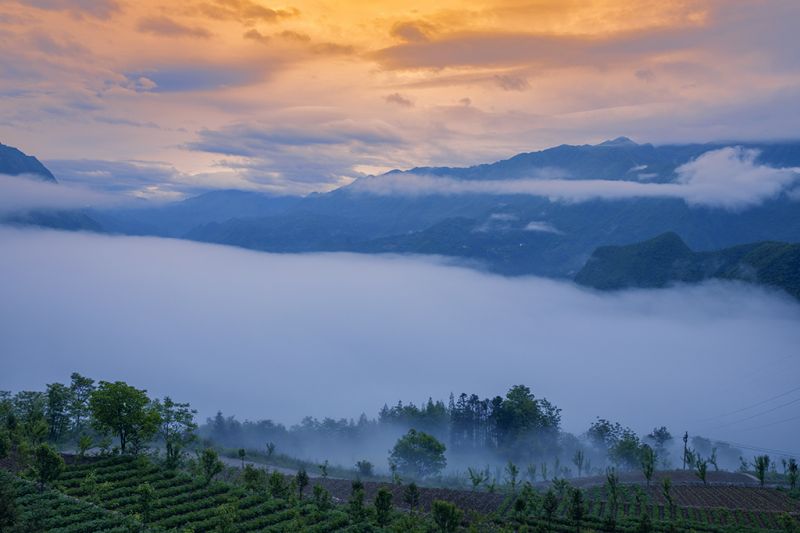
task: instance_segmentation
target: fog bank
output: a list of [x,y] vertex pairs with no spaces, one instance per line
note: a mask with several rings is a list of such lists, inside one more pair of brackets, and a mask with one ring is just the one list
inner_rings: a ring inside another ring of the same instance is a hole
[[156,238],[113,237],[0,227],[0,390],[42,389],[47,382],[66,381],[73,370],[98,379],[127,381],[154,394],[192,403],[204,418],[218,410],[244,418],[269,418],[291,424],[305,415],[341,417],[374,416],[384,403],[446,399],[449,393],[503,394],[512,385],[522,383],[562,408],[564,429],[581,433],[596,416],[619,421],[642,433],[666,424],[676,436],[686,430],[736,442],[791,450],[800,435],[797,424],[777,424],[752,432],[752,427],[793,416],[784,409],[736,424],[737,417],[717,417],[797,386],[800,306],[787,297],[739,284],[716,283],[665,290],[596,294],[568,283],[536,278],[505,278],[447,265],[429,259],[341,254],[275,255],[211,245]]

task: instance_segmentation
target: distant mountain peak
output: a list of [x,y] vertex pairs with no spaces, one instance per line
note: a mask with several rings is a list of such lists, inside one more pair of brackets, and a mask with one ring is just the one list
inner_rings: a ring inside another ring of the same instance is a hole
[[30,175],[35,176],[43,181],[56,182],[56,180],[52,173],[36,158],[28,155],[16,148],[0,143],[0,174],[15,176],[20,175]]
[[625,136],[621,136],[611,140],[607,140],[595,146],[606,147],[634,147],[639,145],[631,139]]

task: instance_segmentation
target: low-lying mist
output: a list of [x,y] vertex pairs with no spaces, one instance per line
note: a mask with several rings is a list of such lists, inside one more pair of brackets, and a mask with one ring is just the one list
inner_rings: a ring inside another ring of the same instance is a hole
[[677,438],[684,431],[745,444],[791,450],[800,435],[797,424],[778,424],[752,429],[792,415],[780,409],[761,417],[719,416],[763,400],[797,385],[800,306],[786,297],[741,284],[717,283],[655,291],[631,291],[603,294],[583,290],[570,283],[536,278],[505,278],[422,258],[336,254],[276,255],[184,241],[0,228],[0,390],[42,389],[45,383],[67,380],[73,370],[100,380],[124,380],[157,396],[168,395],[197,407],[201,421],[218,411],[244,419],[267,419],[294,425],[305,415],[356,418],[363,412],[373,419],[382,405],[405,401],[447,400],[450,393],[475,393],[484,398],[504,394],[511,385],[524,384],[562,409],[563,429],[581,434],[597,416],[620,422],[642,434],[665,424]]

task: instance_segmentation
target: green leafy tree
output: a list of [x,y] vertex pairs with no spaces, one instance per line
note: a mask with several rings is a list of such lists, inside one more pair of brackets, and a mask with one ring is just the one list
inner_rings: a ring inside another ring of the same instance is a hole
[[672,515],[674,508],[673,496],[671,491],[672,485],[671,479],[667,477],[663,477],[661,483],[661,488],[662,494],[664,498],[667,503],[667,516],[669,517]]
[[512,461],[508,461],[508,462],[505,468],[506,478],[510,489],[512,494],[516,494],[516,491],[519,473],[519,469]]
[[333,505],[331,495],[326,489],[319,485],[314,485],[313,490],[313,495],[314,503],[318,510],[324,512],[332,508]]
[[641,447],[641,469],[646,481],[648,487],[649,487],[655,471],[656,461],[656,455],[653,449],[647,444],[643,444]]
[[636,434],[628,428],[623,429],[618,438],[611,447],[609,451],[609,456],[615,465],[623,469],[634,470],[640,466],[640,443]]
[[241,467],[243,470],[245,466],[246,450],[243,448],[239,448],[237,454],[241,461]]
[[434,500],[431,507],[431,514],[439,532],[444,533],[449,533],[457,531],[461,521],[462,513],[453,503],[441,500]]
[[575,465],[578,472],[578,477],[582,477],[583,469],[585,465],[585,452],[581,449],[575,450],[572,460],[573,464]]
[[156,400],[153,404],[159,418],[157,433],[160,440],[164,443],[166,451],[165,465],[169,468],[177,468],[183,460],[188,446],[196,440],[195,431],[198,425],[193,421],[196,411],[191,409],[189,404],[175,402],[168,396],[161,400]]
[[155,497],[155,492],[152,486],[147,482],[146,482],[139,485],[136,490],[136,494],[138,498],[139,511],[142,521],[146,523],[150,521],[151,514],[153,505],[153,501]]
[[365,495],[363,487],[363,484],[359,483],[358,484],[354,483],[350,499],[348,503],[348,510],[352,523],[357,524],[361,523],[365,517],[364,499]]
[[753,465],[755,470],[755,474],[759,481],[761,486],[763,486],[765,482],[766,475],[768,471],[770,464],[770,457],[766,455],[755,456]]
[[273,471],[268,478],[268,491],[272,497],[280,499],[286,499],[289,495],[289,487],[284,476],[280,473],[276,471]]
[[356,468],[359,474],[360,475],[366,477],[373,477],[373,471],[374,465],[370,461],[366,460],[361,460],[356,463]]
[[605,484],[607,499],[608,497],[607,514],[612,521],[616,522],[619,505],[620,485],[619,478],[615,469],[609,468],[606,473],[606,482]]
[[793,490],[797,487],[798,475],[798,464],[796,458],[789,458],[787,465],[787,474],[789,481],[791,490]]
[[396,463],[402,473],[415,477],[422,478],[437,474],[446,466],[445,452],[446,447],[433,436],[423,432],[410,429],[407,434],[398,439],[390,454],[390,460]]
[[488,480],[488,473],[481,471],[468,467],[467,472],[471,482],[472,486],[472,492],[476,491],[481,484]]
[[246,465],[246,466],[242,473],[242,480],[246,489],[254,493],[265,486],[264,471],[260,469],[256,468],[252,465]]
[[0,531],[12,531],[19,519],[19,511],[16,504],[16,494],[12,483],[3,472],[0,476]]
[[98,503],[98,497],[99,487],[97,479],[97,475],[95,470],[91,470],[84,478],[81,482],[81,489],[87,500],[93,503]]
[[546,522],[548,531],[550,532],[552,520],[558,507],[559,502],[553,490],[548,490],[545,495],[542,502],[542,512]]
[[415,509],[418,508],[420,500],[420,492],[417,486],[413,481],[404,489],[403,496],[403,500],[409,508],[411,514],[413,515]]
[[217,525],[215,531],[219,533],[233,533],[236,529],[236,523],[238,519],[238,511],[236,507],[233,503],[225,503],[217,508],[216,513],[216,519]]
[[129,444],[133,447],[134,451],[138,451],[146,441],[153,437],[158,429],[160,418],[157,410],[152,405],[144,390],[140,390],[123,382],[119,381],[113,383],[101,381],[97,389],[90,395],[90,406],[95,426],[100,431],[113,433],[119,440],[121,453],[126,453]]
[[74,431],[79,433],[84,430],[86,423],[90,417],[90,398],[92,393],[95,389],[94,380],[83,376],[78,373],[71,373],[69,414],[71,425]]
[[376,513],[376,519],[379,526],[387,526],[391,520],[392,504],[392,494],[384,488],[379,488],[375,500],[374,505]]
[[303,498],[303,492],[305,488],[309,483],[309,477],[305,469],[301,467],[296,474],[295,479],[298,491],[298,497],[301,501]]
[[582,489],[575,488],[572,492],[570,500],[569,512],[577,533],[580,533],[582,523],[586,513]]
[[11,450],[12,446],[12,442],[9,433],[6,429],[0,428],[0,460],[8,456]]
[[222,472],[224,465],[220,459],[218,454],[213,448],[205,448],[199,455],[199,463],[202,476],[206,483],[209,484],[215,476]]
[[528,478],[531,483],[535,483],[536,482],[537,472],[537,465],[535,464],[529,464],[526,469]]
[[641,515],[638,522],[636,529],[636,533],[651,533],[653,530],[651,518],[649,513],[645,509]]
[[328,475],[329,461],[326,459],[322,464],[318,465],[319,471],[320,469],[320,474],[323,479],[327,479]]
[[695,469],[695,474],[706,486],[707,482],[708,461],[698,456],[694,461]]
[[40,490],[43,491],[46,484],[56,480],[61,474],[65,467],[64,461],[60,454],[49,444],[41,444],[35,449],[34,456],[34,464],[33,464]]
[[267,459],[271,459],[276,449],[276,447],[275,443],[271,442],[267,442],[266,445]]
[[47,395],[46,418],[49,431],[49,439],[54,442],[60,440],[66,433],[69,429],[70,422],[69,411],[71,400],[71,392],[68,387],[60,383],[47,384]]
[[92,448],[93,444],[93,440],[89,435],[85,434],[81,434],[78,440],[78,457],[84,458],[88,450]]

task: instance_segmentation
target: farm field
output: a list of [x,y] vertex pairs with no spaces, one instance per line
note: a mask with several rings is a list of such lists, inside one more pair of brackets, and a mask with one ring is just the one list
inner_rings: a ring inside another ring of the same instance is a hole
[[[361,512],[353,510],[351,480],[315,478],[299,498],[291,476],[283,476],[287,492],[278,495],[268,488],[249,490],[240,484],[217,481],[207,482],[184,471],[170,470],[145,457],[119,456],[73,460],[50,489],[40,492],[35,484],[3,471],[1,480],[14,486],[18,505],[30,524],[37,524],[41,531],[168,531],[364,531],[441,531],[427,516],[437,499],[451,502],[462,510],[461,527],[471,527],[477,531],[509,531],[543,527],[545,531],[575,531],[567,490],[558,495],[558,505],[549,518],[543,513],[541,494],[529,489],[518,491],[516,495],[420,487],[416,518],[411,516],[403,500],[404,486],[373,482],[363,482],[365,504]],[[619,503],[614,527],[616,531],[636,531],[646,514],[652,531],[703,531],[707,532],[748,531],[783,531],[782,515],[800,513],[798,501],[775,489],[738,486],[707,486],[677,485],[672,488],[674,506],[671,512],[655,488],[640,490],[623,485],[625,495]],[[610,530],[608,503],[602,487],[585,489],[585,513],[581,520],[585,528],[599,531]],[[389,521],[378,526],[372,504],[380,488],[389,490],[395,508]],[[141,488],[145,483],[152,491],[145,502]]]

